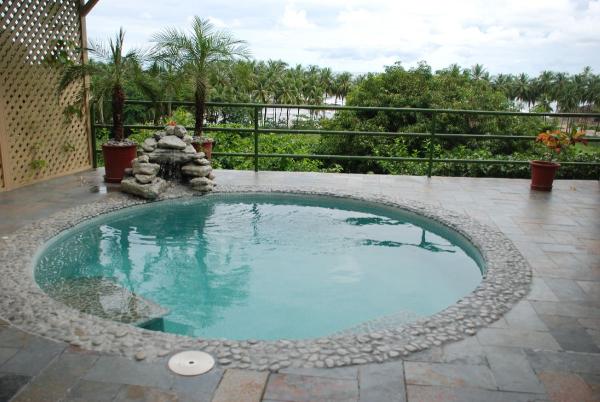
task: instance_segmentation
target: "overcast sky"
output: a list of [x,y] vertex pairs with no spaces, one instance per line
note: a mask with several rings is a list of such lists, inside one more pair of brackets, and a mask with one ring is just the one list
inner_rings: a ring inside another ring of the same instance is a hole
[[414,66],[419,60],[426,60],[435,70],[456,63],[466,68],[476,63],[483,64],[492,74],[525,72],[534,75],[545,69],[575,73],[588,65],[600,74],[600,0],[412,0],[303,0],[291,1],[269,0],[233,1],[223,0],[100,0],[87,19],[89,38],[100,39],[113,35],[122,26],[126,29],[128,46],[148,46],[152,34],[167,26],[187,29],[192,15],[208,18],[219,28],[228,30],[237,38],[246,40],[254,58],[259,60],[280,59],[290,64],[316,65],[356,73],[382,71],[385,66],[400,60],[406,66]]

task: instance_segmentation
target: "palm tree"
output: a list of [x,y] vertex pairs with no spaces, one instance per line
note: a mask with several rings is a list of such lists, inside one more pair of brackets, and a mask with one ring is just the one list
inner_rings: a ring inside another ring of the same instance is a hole
[[320,86],[324,89],[325,95],[326,98],[333,94],[333,89],[334,79],[332,71],[330,68],[327,67],[320,70],[319,75]]
[[337,75],[336,80],[336,105],[337,103],[337,97],[339,97],[343,106],[344,100],[350,91],[352,84],[352,74],[348,72],[344,72]]
[[86,76],[95,76],[95,99],[112,98],[112,113],[113,117],[112,138],[119,142],[124,141],[123,116],[125,97],[124,87],[126,82],[136,76],[141,70],[141,52],[133,49],[123,56],[123,48],[125,32],[121,27],[119,33],[107,43],[101,42],[91,42],[88,50],[100,63],[75,64],[71,63],[65,64],[58,87],[62,93],[71,83],[81,80]]
[[497,74],[492,81],[492,87],[504,93],[507,98],[512,102],[515,98],[515,94],[514,87],[513,83],[514,79],[512,75],[502,74]]
[[[281,99],[281,90],[283,83],[284,78],[284,74],[288,65],[284,62],[280,60],[270,60],[267,62],[265,74],[266,73],[268,87],[270,90],[272,97],[272,101],[275,103],[279,103]],[[277,123],[277,109],[274,109],[274,122]]]
[[180,66],[192,79],[194,84],[195,120],[195,133],[196,137],[202,137],[206,103],[208,91],[208,78],[209,66],[222,61],[231,61],[239,57],[246,58],[250,55],[244,41],[235,39],[227,32],[215,30],[214,26],[208,21],[195,16],[192,22],[191,32],[186,32],[173,28],[167,28],[154,36],[152,41],[156,43],[155,57],[159,60]]
[[513,82],[514,93],[517,99],[523,102],[529,101],[530,84],[530,80],[527,74],[521,72]]
[[489,81],[490,77],[489,78],[489,73],[485,70],[484,66],[480,64],[476,64],[471,67],[470,73],[471,77],[475,80],[484,80]]
[[570,81],[570,77],[567,73],[559,72],[554,75],[554,79],[552,85],[552,93],[551,95],[553,99],[557,101],[557,107],[561,112],[559,98],[561,98],[563,92]]

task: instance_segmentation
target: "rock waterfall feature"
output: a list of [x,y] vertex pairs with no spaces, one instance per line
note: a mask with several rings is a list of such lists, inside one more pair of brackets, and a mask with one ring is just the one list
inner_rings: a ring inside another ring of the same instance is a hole
[[121,190],[128,193],[148,199],[156,199],[168,186],[169,181],[189,184],[192,190],[200,192],[211,192],[215,184],[211,163],[205,156],[204,152],[197,152],[191,144],[192,138],[183,126],[174,126],[168,125],[163,131],[159,131],[142,143],[137,158],[132,161],[132,168],[126,170],[125,177],[121,183]]

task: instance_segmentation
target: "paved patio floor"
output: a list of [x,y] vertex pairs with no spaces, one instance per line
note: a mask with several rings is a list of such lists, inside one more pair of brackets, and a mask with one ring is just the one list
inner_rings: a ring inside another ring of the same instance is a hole
[[[394,362],[330,369],[290,369],[275,373],[247,371],[218,367],[201,377],[185,378],[168,373],[165,362],[136,362],[120,357],[92,353],[20,331],[9,324],[10,316],[0,320],[0,401],[207,401],[230,402],[257,401],[386,401],[600,401],[600,186],[598,181],[558,181],[552,193],[530,192],[527,179],[454,178],[269,172],[216,171],[218,183],[245,184],[253,188],[275,183],[321,187],[328,191],[353,188],[366,192],[387,193],[464,212],[503,231],[516,245],[532,266],[534,275],[531,292],[505,316],[468,339],[434,348]],[[62,209],[107,197],[123,197],[114,187],[106,187],[101,180],[101,172],[92,171],[49,181],[6,193],[0,193],[0,237]]]

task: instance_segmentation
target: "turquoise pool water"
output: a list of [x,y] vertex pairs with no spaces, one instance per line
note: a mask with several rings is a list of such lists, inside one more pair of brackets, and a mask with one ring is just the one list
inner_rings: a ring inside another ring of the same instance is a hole
[[[70,283],[82,278],[104,278],[171,311],[162,319],[163,331],[207,338],[253,339],[299,339],[358,331],[382,325],[395,325],[440,311],[473,290],[483,278],[480,254],[462,237],[444,226],[402,210],[376,204],[332,197],[259,193],[255,194],[215,194],[191,199],[159,202],[126,209],[89,220],[56,237],[38,257],[35,270],[36,282],[52,296],[59,289],[64,293]],[[104,306],[111,301],[97,293],[97,305]]]

